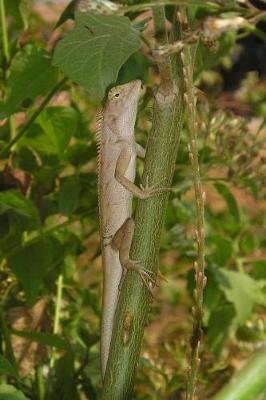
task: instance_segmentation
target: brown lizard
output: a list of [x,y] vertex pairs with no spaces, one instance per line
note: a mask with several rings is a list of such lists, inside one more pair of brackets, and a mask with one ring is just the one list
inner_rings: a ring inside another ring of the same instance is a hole
[[104,377],[112,334],[114,314],[117,304],[119,292],[119,285],[126,270],[131,269],[140,274],[143,282],[149,290],[154,283],[153,279],[138,260],[130,260],[129,255],[134,229],[134,222],[131,217],[132,209],[132,194],[141,199],[146,199],[161,190],[144,186],[139,187],[134,184],[136,165],[136,156],[145,157],[145,150],[135,142],[134,133],[134,127],[136,119],[138,102],[141,90],[141,81],[135,80],[123,85],[117,86],[110,90],[103,110],[99,119],[99,125],[97,131],[97,138],[99,150],[98,178],[99,200],[100,230],[103,270],[103,296],[101,330],[101,362],[102,376]]

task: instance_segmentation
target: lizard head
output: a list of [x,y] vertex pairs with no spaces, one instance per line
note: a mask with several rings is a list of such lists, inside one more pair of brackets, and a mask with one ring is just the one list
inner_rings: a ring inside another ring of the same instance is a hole
[[119,134],[120,131],[122,136],[127,132],[129,127],[134,128],[136,118],[138,101],[141,91],[141,87],[142,85],[140,80],[135,80],[128,83],[114,87],[109,91],[107,99],[105,106],[105,116],[108,120],[108,125]]

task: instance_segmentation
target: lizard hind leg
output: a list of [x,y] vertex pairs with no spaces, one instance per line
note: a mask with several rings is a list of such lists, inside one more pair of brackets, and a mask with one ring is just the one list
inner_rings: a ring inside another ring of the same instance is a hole
[[129,255],[133,237],[135,224],[133,218],[127,218],[123,224],[115,234],[113,237],[111,245],[119,251],[119,256],[121,264],[123,271],[120,283],[119,284],[119,291],[121,287],[126,274],[127,270],[132,270],[137,272],[140,276],[144,284],[150,293],[152,294],[152,287],[156,286],[156,282],[153,278],[151,272],[144,268],[142,262],[137,260],[130,260]]

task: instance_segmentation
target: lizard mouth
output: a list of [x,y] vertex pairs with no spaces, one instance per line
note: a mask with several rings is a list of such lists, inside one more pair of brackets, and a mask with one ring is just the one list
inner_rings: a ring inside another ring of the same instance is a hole
[[131,82],[130,94],[134,95],[131,97],[135,99],[134,100],[138,101],[140,97],[144,94],[145,90],[145,88],[143,93],[143,86],[141,81],[139,80],[135,80]]

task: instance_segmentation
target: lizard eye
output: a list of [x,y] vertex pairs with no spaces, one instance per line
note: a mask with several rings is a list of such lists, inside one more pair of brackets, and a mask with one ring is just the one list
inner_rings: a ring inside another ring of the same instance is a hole
[[118,94],[117,92],[114,96],[117,98],[120,96],[119,92]]

